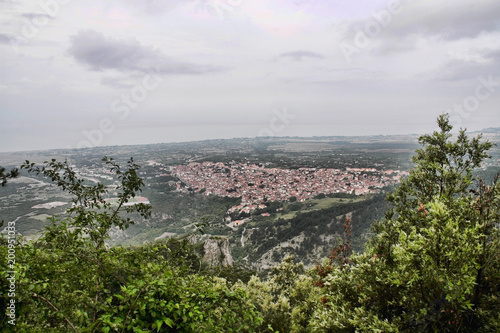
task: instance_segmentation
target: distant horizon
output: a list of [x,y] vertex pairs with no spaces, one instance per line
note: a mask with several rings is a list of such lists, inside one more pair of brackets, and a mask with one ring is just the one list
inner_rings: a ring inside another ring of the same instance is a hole
[[[396,133],[357,135],[316,135],[312,136],[290,135],[262,136],[257,136],[251,137],[247,136],[239,137],[217,138],[210,138],[190,140],[154,142],[134,143],[129,143],[113,144],[80,148],[70,147],[61,147],[41,149],[22,150],[0,151],[0,154],[19,153],[44,152],[53,151],[75,150],[107,148],[116,147],[131,147],[136,146],[159,145],[180,144],[210,141],[243,140],[256,140],[260,138],[265,139],[280,139],[293,138],[304,139],[327,138],[354,138],[387,137],[393,136],[398,137],[406,137],[419,136],[431,133],[437,129],[437,125],[434,130],[423,133]],[[471,133],[475,134],[482,133],[490,133],[486,131],[500,132],[500,127],[490,127],[477,130],[467,130],[467,133]],[[457,133],[457,131],[454,127],[452,133]]]

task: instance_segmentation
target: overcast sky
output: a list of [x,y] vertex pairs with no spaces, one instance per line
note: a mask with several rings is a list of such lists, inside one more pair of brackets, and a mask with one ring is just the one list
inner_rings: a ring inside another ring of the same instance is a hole
[[0,151],[32,150],[106,145],[172,142],[267,135],[287,136],[395,134],[424,133],[434,130],[436,117],[445,111],[450,112],[454,125],[474,130],[500,126],[500,0],[429,0],[413,1],[363,0],[116,0],[102,1],[50,0],[30,1],[0,0]]

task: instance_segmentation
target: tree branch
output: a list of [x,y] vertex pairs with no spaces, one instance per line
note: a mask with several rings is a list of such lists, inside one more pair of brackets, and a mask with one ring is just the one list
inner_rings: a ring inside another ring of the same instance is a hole
[[[43,297],[39,295],[35,294],[33,294],[33,297],[38,298],[39,298],[45,302],[56,311],[59,312],[60,312],[52,303]],[[63,315],[63,316],[65,320],[72,328],[75,332],[78,332],[72,323]]]

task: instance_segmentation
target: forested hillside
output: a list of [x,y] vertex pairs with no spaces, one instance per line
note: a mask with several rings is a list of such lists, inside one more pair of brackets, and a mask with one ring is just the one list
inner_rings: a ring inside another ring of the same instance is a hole
[[[271,257],[267,263],[278,262],[265,277],[258,277],[250,271],[235,267],[210,266],[202,262],[203,250],[191,241],[190,233],[203,234],[218,227],[212,221],[201,216],[183,236],[134,246],[108,246],[110,232],[126,230],[137,222],[149,219],[151,212],[150,204],[133,201],[144,188],[139,165],[131,158],[124,166],[109,157],[102,161],[119,182],[113,189],[115,200],[107,201],[109,188],[99,182],[91,184],[77,175],[68,163],[51,160],[40,165],[26,161],[22,168],[51,182],[72,198],[67,213],[53,218],[52,223],[38,240],[27,241],[16,236],[16,222],[6,222],[0,248],[0,265],[5,276],[1,281],[2,288],[0,325],[5,332],[349,332],[493,332],[500,328],[500,224],[500,185],[498,178],[478,179],[473,174],[488,157],[492,144],[477,137],[471,138],[463,131],[453,137],[447,114],[438,118],[439,130],[418,140],[421,145],[413,159],[414,166],[409,175],[384,201],[380,194],[357,200],[353,197],[319,197],[308,207],[292,201],[284,205],[281,213],[253,221],[254,225],[240,226],[231,241],[240,243],[239,256],[245,246],[255,246],[247,261],[261,260],[266,255]],[[309,269],[288,254],[299,256],[303,253],[311,265],[315,257],[324,259]],[[225,209],[225,202],[220,202],[207,209]],[[369,223],[374,217],[379,221],[369,230]],[[363,237],[370,239],[365,245],[358,242]],[[329,201],[327,207],[317,208]]]
[[[340,244],[343,231],[342,227],[346,218],[351,218],[353,222],[353,240],[355,240],[354,248],[360,251],[369,234],[372,222],[383,217],[386,210],[386,206],[383,193],[372,197],[359,199],[354,203],[355,199],[347,197],[340,198],[338,203],[329,208],[307,211],[307,207],[298,208],[296,215],[288,219],[278,218],[274,221],[264,220],[251,223],[246,227],[241,227],[237,233],[234,252],[248,253],[248,262],[253,263],[253,268],[267,268],[280,263],[286,256],[292,256],[307,266],[318,263],[330,253],[331,248]],[[252,250],[242,252],[240,237],[243,237],[245,247]]]

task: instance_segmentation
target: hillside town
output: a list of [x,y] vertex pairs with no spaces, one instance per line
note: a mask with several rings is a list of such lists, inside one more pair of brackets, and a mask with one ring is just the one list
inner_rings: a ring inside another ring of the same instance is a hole
[[376,192],[384,187],[398,183],[407,172],[396,170],[388,170],[382,171],[371,168],[345,168],[347,170],[315,168],[284,169],[278,168],[269,168],[264,165],[233,163],[226,164],[219,162],[204,162],[174,166],[172,173],[182,181],[177,183],[177,190],[181,192],[193,192],[219,196],[236,197],[242,197],[241,205],[232,207],[229,212],[233,212],[237,209],[243,212],[247,212],[258,208],[268,201],[283,201],[292,200],[303,201],[321,194],[338,193],[352,193],[358,195],[364,195]]

